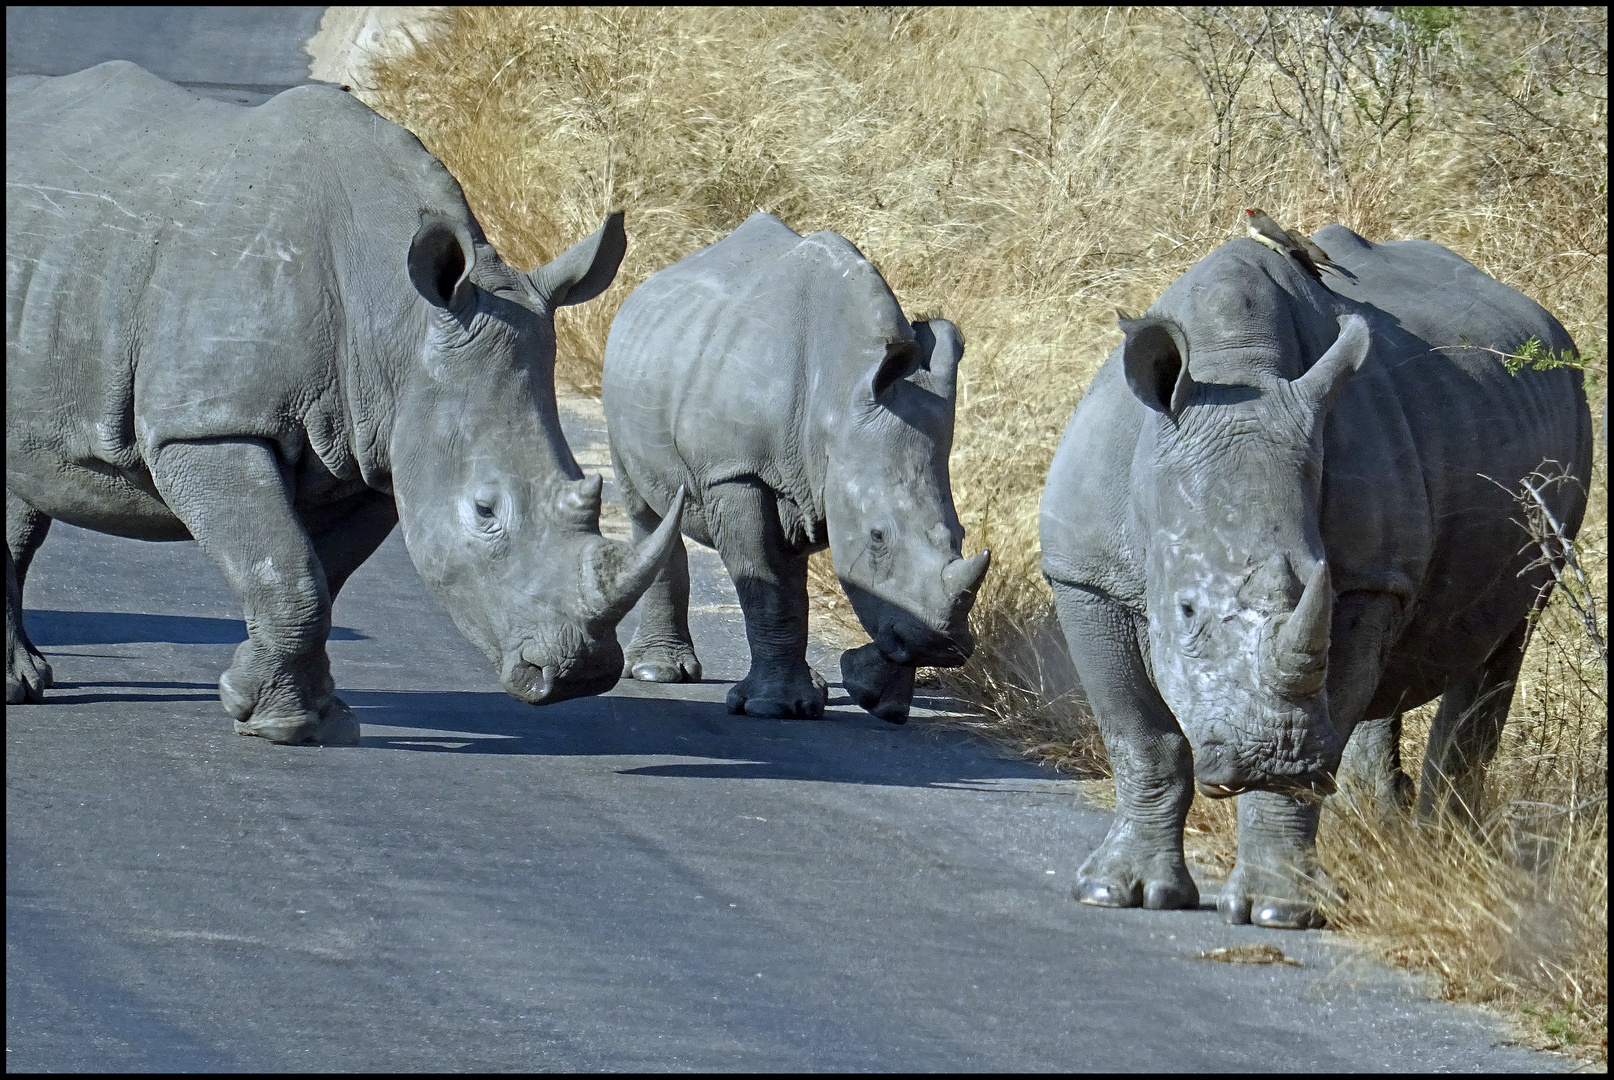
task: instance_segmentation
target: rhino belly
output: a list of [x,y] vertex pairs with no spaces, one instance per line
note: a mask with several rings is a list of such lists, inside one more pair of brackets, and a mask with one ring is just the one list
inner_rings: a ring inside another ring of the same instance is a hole
[[148,472],[118,468],[96,458],[73,459],[38,453],[8,455],[7,491],[50,518],[93,531],[148,541],[175,541],[192,539],[189,532],[158,495]]

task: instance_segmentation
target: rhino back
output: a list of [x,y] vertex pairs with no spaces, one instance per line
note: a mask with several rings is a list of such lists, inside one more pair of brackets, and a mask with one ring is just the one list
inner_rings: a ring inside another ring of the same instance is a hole
[[[37,442],[56,442],[67,455],[135,469],[144,450],[170,440],[233,436],[273,439],[293,462],[309,444],[339,472],[351,470],[342,365],[356,347],[373,355],[408,345],[415,296],[408,286],[403,258],[423,209],[471,220],[456,183],[412,136],[333,87],[296,87],[253,109],[201,99],[126,62],[112,62],[69,76],[8,88],[8,381],[27,390],[8,406],[8,431],[20,426]],[[49,415],[49,430],[36,430],[30,418]]]
[[700,492],[713,485],[753,475],[795,504],[806,530],[822,519],[823,465],[814,432],[826,419],[817,414],[850,392],[850,381],[870,354],[883,354],[885,336],[913,335],[889,289],[851,244],[831,232],[802,237],[774,216],[758,212],[726,238],[653,275],[627,299],[613,324],[607,349],[602,395],[618,456],[636,488],[659,512],[682,483],[694,499],[686,518],[700,531]]

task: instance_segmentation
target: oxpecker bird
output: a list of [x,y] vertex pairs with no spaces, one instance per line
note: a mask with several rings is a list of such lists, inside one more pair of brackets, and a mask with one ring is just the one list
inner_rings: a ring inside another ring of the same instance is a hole
[[1321,282],[1319,268],[1326,269],[1338,276],[1345,276],[1322,249],[1308,238],[1284,229],[1259,209],[1245,209],[1244,213],[1248,236],[1279,253],[1289,255],[1313,278]]
[[1344,278],[1349,277],[1348,272],[1337,266],[1326,252],[1310,238],[1294,230],[1285,230],[1288,237],[1296,244],[1305,251],[1315,265],[1321,270],[1327,271],[1339,277]]

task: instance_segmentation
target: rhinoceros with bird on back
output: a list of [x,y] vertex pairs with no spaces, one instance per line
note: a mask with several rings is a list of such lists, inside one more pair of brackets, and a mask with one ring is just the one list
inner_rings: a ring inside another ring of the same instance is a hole
[[497,666],[507,691],[533,704],[604,691],[621,675],[615,627],[671,551],[679,514],[636,551],[599,535],[600,477],[583,477],[562,437],[553,386],[555,308],[588,300],[609,286],[626,246],[621,216],[529,276],[508,268],[488,243],[453,177],[411,134],[332,86],[297,87],[251,109],[198,98],[128,62],[111,62],[65,77],[7,81],[7,364],[8,702],[41,700],[50,667],[25,636],[20,599],[30,561],[53,519],[146,541],[196,539],[243,602],[248,634],[220,681],[221,700],[240,732],[283,742],[354,743],[359,727],[334,691],[325,649],[332,599],[401,519],[410,556],[460,628]]
[[[966,618],[991,558],[986,551],[964,560],[948,475],[958,366],[964,343],[956,328],[942,318],[910,323],[878,271],[851,243],[832,231],[802,237],[772,214],[758,212],[724,239],[653,275],[628,298],[614,321],[607,344],[602,393],[616,474],[637,535],[657,528],[678,489],[690,491],[683,532],[717,548],[737,588],[751,652],[751,671],[727,696],[730,710],[758,716],[818,717],[826,704],[825,681],[807,664],[807,555],[828,546],[845,592],[873,643],[842,655],[842,678],[857,704],[895,723],[908,716],[915,665],[961,665],[974,649]],[[700,678],[687,622],[688,560],[680,545],[644,598],[641,621],[626,654],[632,676],[653,682]]]
[[1142,317],[1120,321],[1125,339],[1103,366],[1072,416],[1048,476],[1041,509],[1042,562],[1074,662],[1114,766],[1118,807],[1112,830],[1079,871],[1077,899],[1105,906],[1185,907],[1199,902],[1182,853],[1183,822],[1194,793],[1238,799],[1238,856],[1219,905],[1226,920],[1284,927],[1315,925],[1317,890],[1331,888],[1314,860],[1320,802],[1338,767],[1390,813],[1410,799],[1413,785],[1400,766],[1401,713],[1441,696],[1417,795],[1421,815],[1472,818],[1508,709],[1533,610],[1542,602],[1549,571],[1533,561],[1510,494],[1545,461],[1574,479],[1550,488],[1551,509],[1573,536],[1583,516],[1591,456],[1591,420],[1578,370],[1508,372],[1496,355],[1515,353],[1533,337],[1557,354],[1574,348],[1564,328],[1541,307],[1437,244],[1421,241],[1374,244],[1337,225],[1315,237],[1353,279],[1324,286],[1248,238],[1225,244],[1179,278]]

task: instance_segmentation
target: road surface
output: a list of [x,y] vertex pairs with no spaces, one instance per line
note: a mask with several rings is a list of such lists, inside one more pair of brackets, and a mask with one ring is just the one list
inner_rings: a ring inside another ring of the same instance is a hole
[[[1426,1001],[1406,978],[1359,959],[1330,935],[1222,926],[1208,898],[1199,912],[1102,911],[1070,900],[1074,872],[1110,823],[1063,779],[924,720],[893,728],[853,708],[837,686],[824,722],[762,721],[727,715],[722,697],[746,665],[735,594],[711,550],[692,548],[693,625],[708,681],[680,688],[624,684],[608,695],[537,709],[515,702],[422,586],[396,533],[351,581],[334,609],[333,674],[365,731],[357,749],[284,748],[234,735],[216,700],[216,679],[245,633],[237,605],[195,544],[143,544],[56,525],[30,572],[27,625],[57,672],[46,704],[7,709],[7,1066],[9,1071],[194,1070],[1564,1070],[1567,1060],[1510,1046],[1487,1016]],[[213,94],[247,100],[307,76],[303,47],[322,9],[123,9],[8,12],[8,73],[58,74],[120,55]],[[1226,965],[1196,958],[1214,946],[1273,943],[1301,965]],[[598,411],[573,403],[567,434],[589,468],[601,461]],[[833,677],[836,650],[814,643],[812,661]]]

